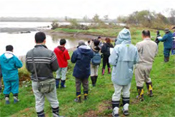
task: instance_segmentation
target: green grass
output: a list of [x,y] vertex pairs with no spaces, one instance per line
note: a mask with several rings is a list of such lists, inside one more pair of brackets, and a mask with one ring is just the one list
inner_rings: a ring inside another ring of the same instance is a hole
[[[137,101],[135,97],[136,97],[137,93],[136,89],[135,76],[133,76],[131,91],[131,95],[130,114],[131,117],[174,117],[175,115],[175,60],[175,56],[171,56],[169,63],[163,63],[163,45],[164,44],[160,43],[159,48],[159,52],[154,62],[150,77],[152,78],[153,85],[153,89],[154,97],[151,98],[146,95],[147,91],[145,86],[145,101],[141,102]],[[76,117],[81,116],[85,117],[98,116],[110,116],[112,111],[110,103],[114,90],[113,85],[111,81],[111,76],[107,74],[107,70],[105,76],[101,76],[101,66],[99,72],[99,77],[97,83],[97,85],[94,89],[91,85],[91,81],[90,84],[89,99],[85,102],[80,103],[76,103],[73,101],[75,97],[75,80],[72,74],[73,69],[74,65],[69,62],[69,69],[67,75],[66,89],[58,89],[57,94],[60,104],[60,114],[69,117]],[[32,91],[31,84],[30,82],[24,84],[19,90],[19,96],[20,102],[17,104],[13,104],[12,95],[11,96],[11,105],[5,105],[4,96],[3,94],[0,94],[0,117],[10,117],[8,116],[17,117],[36,117],[35,108],[35,100]],[[132,43],[137,43],[135,42],[141,41],[141,30],[132,29],[132,36]],[[46,99],[45,108],[45,112],[48,117],[51,117],[51,109],[49,104]],[[151,33],[155,38],[155,31]],[[106,29],[101,29],[103,33]],[[26,76],[28,74],[25,72]],[[122,107],[120,110],[121,111]]]

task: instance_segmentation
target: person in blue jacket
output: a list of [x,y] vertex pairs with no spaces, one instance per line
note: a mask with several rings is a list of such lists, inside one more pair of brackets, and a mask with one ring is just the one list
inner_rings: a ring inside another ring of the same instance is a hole
[[159,41],[164,42],[164,62],[169,62],[170,52],[172,48],[173,40],[173,36],[171,32],[170,33],[169,29],[165,29],[165,36],[164,34],[163,38],[158,38]]
[[22,63],[13,53],[13,47],[12,45],[8,45],[7,47],[6,45],[6,52],[0,56],[0,67],[2,71],[2,73],[4,84],[4,89],[3,93],[5,96],[5,98],[6,104],[10,104],[9,98],[9,94],[12,93],[13,93],[14,103],[17,103],[19,101],[18,98],[19,83],[18,68],[21,68],[22,67]]
[[132,45],[131,42],[131,35],[129,29],[124,28],[119,34],[118,36],[118,40],[117,44],[112,52],[112,53],[109,58],[109,62],[112,66],[113,64],[112,77],[112,83],[113,81],[115,91],[112,97],[112,103],[113,111],[112,116],[115,117],[119,117],[119,108],[121,96],[122,94],[123,108],[123,114],[126,116],[130,115],[129,114],[130,92],[131,82],[133,75],[133,70],[134,66],[138,61],[139,60],[138,51],[136,47],[137,46]]
[[77,48],[73,53],[72,58],[71,56],[71,61],[72,63],[76,63],[74,68],[73,75],[74,76],[76,80],[75,79],[76,85],[76,93],[77,99],[76,97],[75,102],[81,102],[81,84],[83,85],[84,91],[84,100],[86,100],[88,95],[88,90],[89,86],[88,79],[90,75],[90,64],[91,60],[93,57],[93,52],[89,46],[85,45],[84,41],[79,41],[79,44]]

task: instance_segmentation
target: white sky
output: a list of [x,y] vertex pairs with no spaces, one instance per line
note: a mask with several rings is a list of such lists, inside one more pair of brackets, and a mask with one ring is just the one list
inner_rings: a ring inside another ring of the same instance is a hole
[[133,12],[133,11],[148,10],[159,12],[163,13],[163,14],[167,15],[165,11],[170,8],[174,8],[173,6],[175,1],[173,0],[0,0],[0,17],[4,17],[9,16],[14,17],[63,17],[67,16],[71,17],[80,18],[84,17],[86,15],[91,18],[92,17],[96,14],[98,14],[102,17],[105,15],[109,15],[109,18],[115,18],[120,15],[125,15],[125,16]]

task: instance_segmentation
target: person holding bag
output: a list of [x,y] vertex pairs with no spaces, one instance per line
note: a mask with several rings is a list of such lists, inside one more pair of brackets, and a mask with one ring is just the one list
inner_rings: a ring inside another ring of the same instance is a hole
[[35,108],[36,106],[36,110],[38,117],[45,117],[44,108],[45,97],[47,98],[51,105],[53,114],[53,117],[59,117],[59,103],[57,97],[55,82],[55,79],[52,72],[54,72],[59,68],[56,56],[53,51],[49,50],[45,45],[46,41],[46,36],[43,32],[39,32],[35,34],[35,38],[36,46],[31,50],[27,53],[26,58],[26,66],[27,70],[31,73],[32,87],[35,97],[36,103]]

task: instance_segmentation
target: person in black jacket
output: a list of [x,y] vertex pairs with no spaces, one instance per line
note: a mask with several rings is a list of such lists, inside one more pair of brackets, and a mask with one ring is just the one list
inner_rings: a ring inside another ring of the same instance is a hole
[[155,41],[157,44],[158,45],[160,41],[159,42],[158,37],[160,37],[161,36],[159,30],[157,32],[157,36],[155,40]]
[[106,63],[108,67],[108,71],[109,75],[111,72],[110,64],[109,63],[110,49],[110,48],[114,48],[114,47],[111,43],[111,39],[110,38],[106,38],[105,41],[107,42],[103,44],[105,45],[103,45],[101,51],[103,55],[103,62],[102,75],[104,75],[105,71]]

